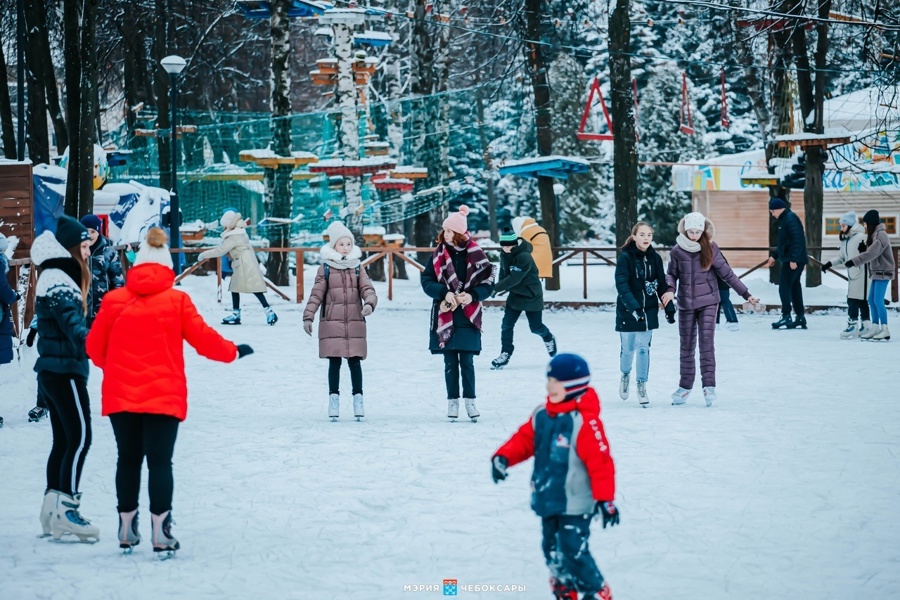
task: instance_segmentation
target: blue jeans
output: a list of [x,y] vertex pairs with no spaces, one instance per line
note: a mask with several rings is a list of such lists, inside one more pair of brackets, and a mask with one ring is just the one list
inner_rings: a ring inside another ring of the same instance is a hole
[[650,360],[650,348],[652,337],[652,330],[648,331],[636,332],[620,332],[621,347],[620,354],[620,368],[621,372],[626,374],[631,372],[635,353],[637,350],[637,358],[636,362],[637,370],[637,381],[645,383],[648,379]]
[[872,280],[870,287],[868,299],[873,324],[887,324],[887,312],[884,300],[889,281],[887,280]]
[[720,310],[717,314],[716,321],[717,325],[720,321],[720,316],[723,311],[727,323],[737,323],[738,321],[737,315],[734,307],[730,299],[730,288],[728,288],[719,290],[720,298]]

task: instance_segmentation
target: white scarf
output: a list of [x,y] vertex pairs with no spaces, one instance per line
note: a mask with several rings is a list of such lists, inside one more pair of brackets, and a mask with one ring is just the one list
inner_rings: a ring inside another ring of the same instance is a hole
[[329,244],[325,244],[320,250],[320,258],[332,268],[341,269],[354,269],[361,264],[361,250],[358,246],[354,244],[349,254],[345,257],[337,251]]
[[691,240],[684,235],[679,234],[676,239],[676,244],[687,252],[696,253],[701,250],[701,246],[699,242],[695,242]]

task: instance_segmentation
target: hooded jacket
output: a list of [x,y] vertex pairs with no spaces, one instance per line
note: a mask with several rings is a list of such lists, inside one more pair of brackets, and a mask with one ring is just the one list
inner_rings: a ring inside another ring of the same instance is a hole
[[[634,332],[651,330],[659,328],[658,312],[659,308],[659,298],[667,291],[666,276],[662,259],[651,245],[646,252],[640,252],[632,238],[625,245],[616,266],[615,279],[617,293],[616,312],[616,332]],[[635,314],[643,313],[644,321],[639,321]]]
[[[841,239],[838,260],[840,264],[844,264],[860,254],[859,244],[866,240],[865,228],[857,221],[850,229],[847,236]],[[847,268],[848,286],[848,298],[863,300],[867,300],[868,292],[868,285],[865,266],[860,265]]]
[[264,293],[266,289],[265,281],[259,268],[259,263],[253,251],[249,237],[245,230],[246,224],[240,219],[235,227],[224,232],[221,237],[223,242],[218,246],[200,253],[199,260],[218,257],[228,254],[231,261],[232,274],[229,285],[229,291],[236,293]]
[[104,300],[87,339],[87,349],[92,361],[104,371],[102,387],[102,416],[123,412],[169,415],[183,421],[187,413],[187,386],[184,362],[184,341],[188,342],[202,356],[222,362],[231,362],[238,357],[237,347],[205,323],[188,295],[173,288],[175,276],[173,269],[155,263],[144,263],[129,270],[125,287],[109,292]]
[[538,274],[540,278],[551,278],[553,270],[553,263],[551,242],[547,231],[542,227],[532,218],[517,217],[512,223],[514,229],[519,237],[529,242],[533,246],[532,255],[538,269]]
[[777,221],[778,229],[776,241],[776,249],[771,256],[785,264],[792,262],[802,265],[808,264],[808,258],[805,235],[802,225],[798,216],[788,208],[783,210]]
[[34,264],[42,269],[37,281],[35,307],[38,329],[41,333],[36,344],[39,354],[34,370],[39,373],[46,371],[62,374],[72,374],[87,378],[89,373],[89,366],[85,349],[85,341],[88,332],[81,288],[77,282],[81,281],[82,266],[56,239],[53,233],[46,231],[36,238],[31,249],[31,257]]
[[600,402],[595,390],[591,387],[579,398],[558,403],[547,402],[535,410],[532,415],[494,455],[506,458],[509,467],[522,462],[533,456],[535,460],[532,478],[532,509],[541,517],[560,515],[581,515],[593,513],[596,501],[613,501],[615,496],[615,467],[600,416]]
[[91,321],[96,315],[99,310],[102,298],[111,290],[124,286],[124,278],[118,253],[113,246],[109,239],[104,236],[100,235],[96,243],[91,248],[90,266],[92,278],[88,320]]
[[872,243],[866,250],[848,261],[855,266],[864,264],[868,265],[870,280],[893,280],[895,265],[891,245],[883,223],[879,223],[875,228],[872,237]]
[[543,292],[536,264],[532,256],[533,246],[528,242],[520,238],[517,245],[508,253],[501,250],[499,278],[494,287],[494,294],[504,291],[508,291],[506,306],[514,310],[529,312],[543,310]]

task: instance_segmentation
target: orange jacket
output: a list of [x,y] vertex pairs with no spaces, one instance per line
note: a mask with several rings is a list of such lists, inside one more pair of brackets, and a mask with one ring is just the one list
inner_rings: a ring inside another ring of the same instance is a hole
[[223,362],[231,362],[238,357],[237,348],[204,322],[187,294],[173,289],[174,271],[160,264],[146,263],[128,270],[125,287],[109,292],[105,297],[87,338],[86,349],[92,361],[104,371],[102,387],[102,415],[127,412],[170,415],[184,421],[187,411],[187,386],[184,363],[184,340],[205,357]]

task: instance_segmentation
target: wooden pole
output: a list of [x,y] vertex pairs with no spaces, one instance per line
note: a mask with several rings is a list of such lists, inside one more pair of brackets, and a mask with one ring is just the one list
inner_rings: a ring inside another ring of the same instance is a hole
[[387,252],[387,263],[388,291],[388,300],[391,301],[393,300],[393,251]]
[[295,250],[295,264],[296,280],[295,284],[296,286],[296,303],[300,304],[304,298],[304,280],[303,282],[304,273],[303,250]]

